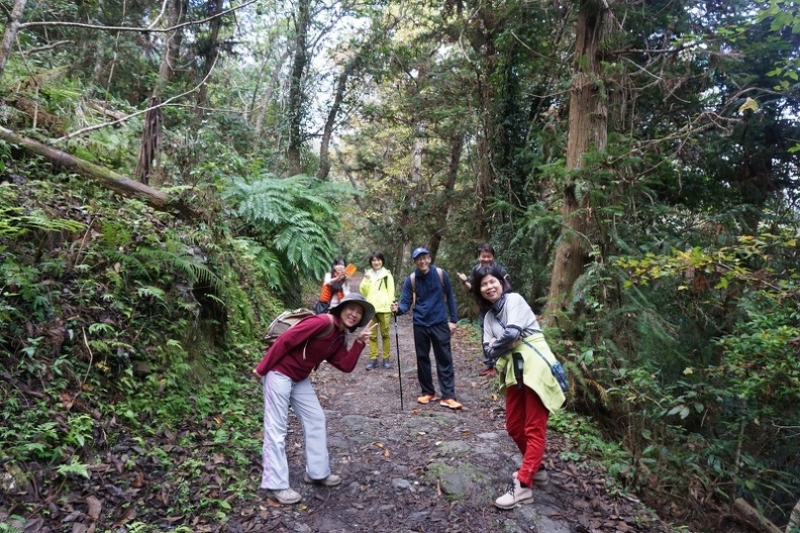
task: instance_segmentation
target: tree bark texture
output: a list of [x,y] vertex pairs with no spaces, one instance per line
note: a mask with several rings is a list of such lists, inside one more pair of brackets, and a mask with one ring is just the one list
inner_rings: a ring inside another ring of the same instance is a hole
[[[566,165],[567,171],[583,168],[583,156],[590,151],[604,151],[607,144],[607,106],[601,95],[600,87],[601,81],[600,49],[610,13],[598,3],[591,0],[582,0],[576,24],[575,70],[570,96],[569,127]],[[592,225],[588,195],[577,196],[575,183],[571,182],[563,190],[562,221],[562,233],[555,257],[547,307],[545,314],[549,322],[555,320],[559,311],[565,310],[575,281],[582,275],[589,258],[590,246],[587,236]]]
[[[162,136],[161,95],[162,90],[172,79],[174,70],[172,66],[178,59],[180,52],[181,34],[179,29],[168,33],[166,37],[166,43],[156,83],[153,89],[145,118],[136,168],[136,175],[139,181],[147,185],[150,184],[151,175],[159,169]],[[177,26],[182,20],[185,11],[184,0],[169,0],[167,6],[167,27]],[[153,185],[157,186],[161,185],[159,177],[155,175]]]
[[305,100],[303,88],[303,78],[308,60],[307,39],[308,30],[310,25],[310,0],[299,0],[295,21],[295,46],[289,92],[289,140],[287,150],[287,160],[291,175],[296,175],[302,172],[301,152],[303,140],[301,129],[304,115],[303,111]]
[[2,39],[0,43],[0,79],[2,79],[9,55],[14,44],[21,21],[23,13],[27,0],[16,0],[12,9],[9,19],[6,24]]
[[0,138],[10,143],[18,146],[30,153],[44,157],[54,165],[68,169],[87,178],[95,180],[125,197],[138,198],[154,208],[163,211],[170,212],[177,211],[186,218],[192,219],[201,218],[201,214],[191,206],[179,200],[175,200],[163,192],[118,174],[108,169],[75,157],[71,155],[15,133],[5,128],[0,127]]

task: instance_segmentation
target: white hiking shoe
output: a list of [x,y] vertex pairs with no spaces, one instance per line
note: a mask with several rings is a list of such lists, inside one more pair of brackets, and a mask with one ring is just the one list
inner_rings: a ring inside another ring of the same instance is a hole
[[495,500],[495,505],[502,509],[511,509],[521,504],[530,504],[534,501],[532,488],[522,487],[515,476],[506,493]]
[[302,495],[290,488],[286,488],[288,489],[274,490],[271,489],[266,491],[267,495],[275,499],[280,503],[286,505],[294,504],[299,502],[302,498]]
[[[534,486],[541,487],[545,486],[549,484],[549,475],[547,471],[542,466],[535,474],[532,479]],[[518,477],[518,472],[513,472],[512,477],[516,480]]]
[[304,476],[304,482],[309,484],[313,484],[320,485],[328,487],[333,487],[338,485],[341,483],[342,479],[339,475],[331,474],[327,477],[323,479],[315,480],[309,477],[307,473]]

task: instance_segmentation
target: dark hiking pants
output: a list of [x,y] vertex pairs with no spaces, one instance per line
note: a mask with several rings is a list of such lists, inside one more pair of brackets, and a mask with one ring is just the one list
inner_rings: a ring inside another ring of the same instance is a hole
[[436,395],[432,377],[430,351],[432,346],[436,362],[438,381],[442,399],[456,399],[454,388],[454,373],[451,349],[451,338],[448,322],[444,322],[428,327],[417,325],[413,326],[417,364],[418,378],[422,393]]

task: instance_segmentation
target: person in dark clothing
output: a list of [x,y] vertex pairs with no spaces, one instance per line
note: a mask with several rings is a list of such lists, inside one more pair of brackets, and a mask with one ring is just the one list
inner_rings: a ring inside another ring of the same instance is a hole
[[392,312],[402,315],[413,309],[413,326],[418,376],[422,394],[417,400],[421,405],[437,400],[431,372],[430,351],[432,346],[436,362],[437,374],[441,394],[440,405],[452,409],[461,409],[463,405],[456,400],[454,388],[455,384],[453,361],[451,350],[451,334],[455,329],[457,320],[457,309],[454,295],[448,274],[431,263],[431,258],[427,249],[420,247],[411,252],[416,269],[403,283],[400,302],[391,304]]
[[[503,277],[502,279],[510,283],[509,277],[505,268],[499,263],[495,261],[496,254],[492,245],[487,243],[477,246],[478,260],[473,266],[469,277],[462,273],[456,272],[466,290],[471,292],[476,275],[480,269],[484,267],[488,268],[494,266],[498,266],[498,271]],[[485,350],[482,355],[483,368],[479,374],[481,376],[491,376],[497,374],[494,367]],[[483,329],[486,311],[481,308],[479,317],[479,321],[481,332]]]

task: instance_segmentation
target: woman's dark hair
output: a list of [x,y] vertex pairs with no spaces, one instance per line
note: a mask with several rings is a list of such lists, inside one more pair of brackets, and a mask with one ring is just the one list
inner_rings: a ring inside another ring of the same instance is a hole
[[370,260],[368,260],[371,267],[372,260],[376,258],[380,260],[384,265],[384,267],[386,262],[385,259],[384,254],[380,251],[375,251],[370,254],[369,259]]
[[481,281],[487,276],[492,276],[499,280],[504,294],[511,292],[511,285],[507,278],[504,277],[504,270],[497,263],[490,266],[482,266],[476,270],[475,269],[471,283],[472,288],[471,291],[478,305],[481,310],[488,310],[492,307],[492,303],[482,296],[480,289]]
[[335,266],[340,265],[341,265],[345,266],[346,264],[345,260],[343,256],[339,256],[333,260],[331,268],[331,274],[335,274]]
[[496,257],[496,254],[494,249],[492,245],[488,243],[480,244],[477,248],[477,255],[479,255],[484,252],[489,253]]

